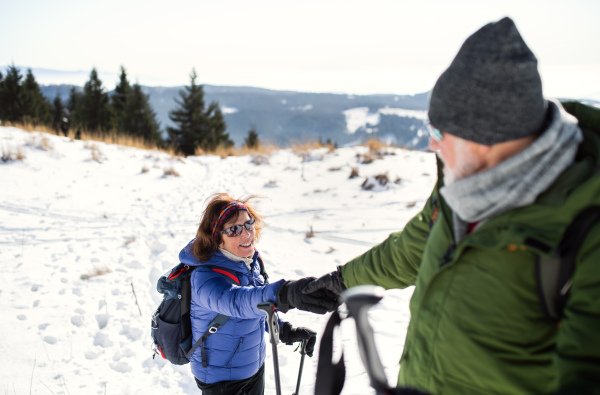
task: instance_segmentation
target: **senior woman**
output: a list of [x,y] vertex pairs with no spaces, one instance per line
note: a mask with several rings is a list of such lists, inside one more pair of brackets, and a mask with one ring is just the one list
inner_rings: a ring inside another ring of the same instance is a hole
[[[321,314],[336,308],[335,296],[331,294],[303,294],[298,291],[315,278],[310,277],[294,281],[281,280],[269,284],[263,276],[259,254],[255,247],[264,224],[263,219],[250,202],[254,197],[243,200],[234,200],[228,194],[220,193],[211,197],[204,212],[195,237],[179,254],[181,263],[197,267],[191,275],[191,318],[194,343],[207,332],[209,325],[219,314],[230,317],[217,332],[208,336],[202,346],[195,350],[190,359],[192,372],[203,394],[264,394],[265,381],[264,364],[266,353],[265,331],[266,315],[255,307],[262,302],[276,303],[279,311],[284,312],[294,307]],[[306,328],[296,328],[280,319],[280,341],[288,344],[307,339],[307,355],[312,356],[316,339],[316,333]]]

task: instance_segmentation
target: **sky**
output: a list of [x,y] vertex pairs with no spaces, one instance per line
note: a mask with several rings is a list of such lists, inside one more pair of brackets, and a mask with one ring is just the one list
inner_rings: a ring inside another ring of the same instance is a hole
[[215,85],[240,85],[282,90],[360,94],[390,93],[411,94],[429,91],[441,73],[449,64],[465,39],[482,26],[505,16],[513,18],[525,40],[538,58],[546,96],[600,99],[600,25],[597,21],[600,10],[599,0],[489,0],[315,0],[293,1],[267,0],[253,1],[241,0],[201,1],[106,0],[101,2],[86,0],[26,0],[20,1],[0,0],[0,35],[5,38],[0,44],[0,64],[69,71],[90,71],[94,66],[99,72],[112,73],[114,81],[104,81],[111,89],[121,66],[125,66],[131,80],[142,85],[187,85],[192,68],[196,69],[199,83]]
[[[206,198],[216,192],[228,192],[235,197],[252,194],[266,197],[255,202],[268,223],[257,245],[272,281],[327,274],[385,239],[392,232],[402,229],[405,223],[422,209],[437,177],[434,153],[396,149],[370,164],[359,163],[356,156],[367,154],[367,146],[314,150],[306,157],[288,150],[276,151],[259,163],[248,155],[223,159],[213,156],[175,158],[165,153],[68,138],[0,126],[0,151],[16,160],[0,161],[2,184],[0,191],[0,265],[3,275],[0,287],[0,355],[0,394],[68,394],[170,395],[199,394],[189,366],[174,366],[159,357],[152,359],[150,331],[151,316],[162,299],[155,286],[159,277],[177,264],[179,251],[194,237]],[[381,302],[368,314],[389,383],[395,384],[410,315],[408,305],[414,287],[387,291]],[[359,356],[353,320],[347,318],[335,335],[334,354],[337,358],[344,351],[347,372],[343,395],[373,394]],[[305,360],[299,395],[313,394],[321,335],[329,316],[292,310],[280,317],[293,325],[311,328],[318,334],[315,356]],[[294,346],[278,345],[278,353],[283,395],[295,391],[301,358]],[[272,350],[268,346],[266,363],[266,395],[275,395]],[[386,172],[391,182],[365,190],[360,185]],[[360,176],[352,179],[348,177],[355,166]],[[310,229],[314,237],[306,238]]]

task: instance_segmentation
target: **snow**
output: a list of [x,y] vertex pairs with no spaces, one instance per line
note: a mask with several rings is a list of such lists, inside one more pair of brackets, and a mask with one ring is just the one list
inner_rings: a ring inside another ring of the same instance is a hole
[[[385,239],[389,233],[399,230],[421,209],[436,179],[434,154],[399,150],[367,165],[357,163],[356,155],[366,153],[367,147],[348,147],[329,152],[320,149],[310,154],[319,160],[306,161],[289,150],[276,151],[261,166],[253,165],[251,156],[221,158],[214,156],[175,158],[163,153],[95,142],[87,142],[0,126],[0,153],[6,156],[20,152],[23,160],[0,161],[0,259],[3,275],[0,291],[0,348],[1,394],[199,394],[188,365],[175,367],[161,358],[152,359],[149,317],[162,299],[155,289],[157,278],[177,263],[178,252],[194,235],[207,197],[222,190],[237,197],[247,194],[262,195],[259,207],[269,223],[258,245],[272,280],[324,275]],[[395,383],[409,317],[408,304],[413,288],[386,292],[384,299],[370,311],[370,319],[389,382]],[[353,320],[347,319],[336,334],[335,353],[344,350],[347,374],[343,395],[374,393],[359,357]],[[279,345],[279,358],[283,393],[294,392],[301,355],[291,346]],[[320,316],[295,310],[281,316],[296,326],[307,326],[321,334],[329,315]],[[319,337],[314,357],[305,359],[300,395],[314,393]],[[360,189],[365,179],[381,174],[402,182],[371,190]],[[275,394],[271,348],[266,359],[267,394]],[[359,177],[348,179],[352,168],[358,168]],[[306,238],[311,228],[315,237]],[[179,176],[167,174],[172,168]]]

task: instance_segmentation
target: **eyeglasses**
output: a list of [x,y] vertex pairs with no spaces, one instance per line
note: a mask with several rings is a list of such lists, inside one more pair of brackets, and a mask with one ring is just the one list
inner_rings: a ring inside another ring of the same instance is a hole
[[250,231],[254,230],[254,226],[255,220],[256,219],[252,218],[250,220],[246,222],[242,225],[236,225],[225,229],[219,232],[221,234],[225,234],[230,237],[235,237],[240,236],[244,228],[248,231],[250,232]]
[[427,128],[431,137],[437,141],[439,142],[443,139],[443,135],[441,131],[429,123],[427,123]]

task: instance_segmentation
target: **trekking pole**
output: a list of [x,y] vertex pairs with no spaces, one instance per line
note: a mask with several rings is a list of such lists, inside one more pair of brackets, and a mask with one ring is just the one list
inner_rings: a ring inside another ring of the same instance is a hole
[[306,352],[307,342],[308,344],[308,339],[302,339],[300,348],[301,358],[298,376],[296,388],[296,391],[291,395],[298,395],[300,387],[301,379]]
[[377,394],[383,394],[390,390],[382,363],[378,354],[374,338],[373,330],[369,323],[367,314],[369,309],[383,298],[384,291],[383,287],[366,285],[354,287],[344,292],[341,296],[348,310],[348,315],[355,319],[360,355],[369,377],[371,386],[377,391]]
[[270,342],[272,346],[274,368],[276,387],[276,394],[281,395],[281,389],[278,356],[277,345],[279,342],[279,327],[277,317],[275,314],[275,305],[272,303],[265,303],[267,302],[256,305],[258,309],[264,311],[267,315],[267,323],[269,331],[270,338]]

